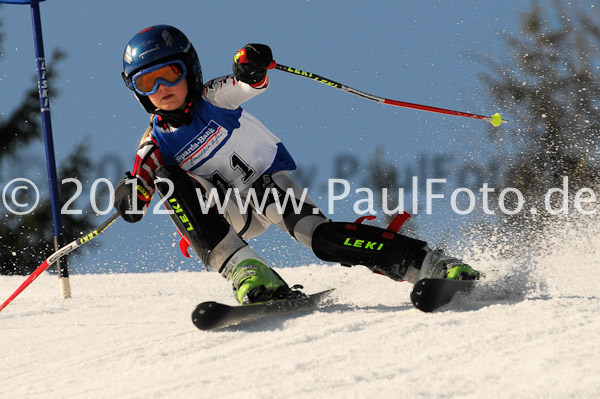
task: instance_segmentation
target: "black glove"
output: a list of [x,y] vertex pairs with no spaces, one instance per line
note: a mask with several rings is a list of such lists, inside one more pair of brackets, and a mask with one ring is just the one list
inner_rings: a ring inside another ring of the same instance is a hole
[[[142,219],[144,207],[149,201],[150,197],[143,185],[142,180],[138,177],[132,177],[131,173],[127,172],[126,177],[119,182],[115,190],[115,195],[114,206],[124,220],[130,223],[135,223]],[[137,196],[135,203],[132,199],[135,192]],[[137,213],[130,213],[135,211]],[[134,210],[134,204],[136,205]]]
[[236,53],[234,57],[233,70],[234,76],[241,81],[250,84],[254,84],[263,80],[267,73],[267,69],[272,69],[275,65],[270,47],[263,44],[255,44],[251,43],[246,45]]

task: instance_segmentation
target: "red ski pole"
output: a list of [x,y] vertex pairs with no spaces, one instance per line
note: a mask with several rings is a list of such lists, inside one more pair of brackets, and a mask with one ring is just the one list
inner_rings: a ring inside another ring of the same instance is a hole
[[10,303],[40,275],[51,265],[63,256],[71,252],[77,248],[93,239],[107,229],[112,223],[118,219],[120,213],[115,213],[106,221],[88,234],[74,241],[55,252],[40,265],[0,307],[0,312]]
[[496,127],[503,123],[509,123],[509,120],[503,120],[500,114],[496,113],[490,116],[479,115],[471,113],[446,109],[401,101],[384,98],[360,91],[316,74],[297,69],[273,62],[269,69],[275,69],[296,75],[308,78],[327,85],[368,100],[384,104],[401,107],[431,112],[484,120],[489,122]]

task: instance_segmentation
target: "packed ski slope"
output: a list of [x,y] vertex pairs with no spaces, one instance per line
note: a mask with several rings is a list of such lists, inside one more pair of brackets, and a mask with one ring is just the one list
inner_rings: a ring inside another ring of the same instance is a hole
[[[564,235],[548,243],[552,253],[514,260],[494,260],[490,253],[477,255],[478,266],[486,272],[495,290],[478,291],[468,302],[454,303],[437,313],[425,314],[413,309],[409,301],[410,285],[372,274],[364,268],[317,265],[279,270],[290,283],[304,283],[307,293],[337,286],[330,302],[320,310],[285,316],[211,332],[197,331],[190,321],[190,312],[199,301],[214,300],[234,303],[227,284],[216,273],[198,272],[86,275],[72,276],[73,299],[60,300],[55,276],[43,275],[0,314],[0,398],[272,398],[456,398],[596,398],[600,390],[600,300],[597,261],[600,250],[600,237],[588,231],[566,229]],[[21,283],[24,277],[1,277],[0,296],[4,299]]]

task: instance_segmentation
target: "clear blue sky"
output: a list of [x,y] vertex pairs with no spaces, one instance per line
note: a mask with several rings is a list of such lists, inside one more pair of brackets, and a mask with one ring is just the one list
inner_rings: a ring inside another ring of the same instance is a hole
[[[146,26],[162,23],[174,25],[186,33],[199,53],[205,79],[231,73],[232,54],[249,41],[270,44],[276,61],[325,76],[361,90],[388,98],[489,115],[503,110],[493,103],[478,76],[486,69],[472,54],[491,56],[500,61],[508,59],[502,35],[518,32],[521,11],[529,9],[529,1],[370,1],[253,1],[104,1],[48,0],[40,4],[46,55],[58,46],[70,56],[59,65],[60,77],[52,82],[51,90],[60,90],[60,95],[50,103],[57,159],[64,159],[81,139],[89,142],[90,152],[97,160],[115,160],[95,177],[109,177],[115,184],[124,170],[115,170],[115,164],[130,170],[137,143],[149,119],[120,78],[123,48],[132,35]],[[327,196],[323,188],[336,173],[336,157],[349,156],[364,167],[378,145],[386,148],[385,160],[396,164],[403,174],[417,175],[419,167],[429,170],[435,156],[452,155],[446,167],[450,184],[464,162],[482,163],[492,155],[486,138],[489,124],[485,122],[375,104],[311,81],[273,70],[270,90],[244,106],[284,141],[310,183],[311,195],[323,209],[327,206]],[[185,260],[177,250],[175,232],[166,216],[149,216],[135,226],[119,221],[101,238],[102,246],[96,249],[81,248],[83,262],[74,260],[72,269],[83,273],[104,270],[171,270],[180,268],[199,270],[197,259]],[[1,5],[0,12],[4,37],[0,69],[0,119],[6,116],[30,86],[35,72],[34,54],[29,5]],[[293,265],[316,261],[308,251],[281,234],[271,233],[251,243],[274,265]],[[421,236],[428,240],[459,233],[460,218],[450,217],[442,204],[430,215],[418,215]],[[43,151],[40,146],[27,153],[33,162],[30,171],[15,171],[3,164],[3,177],[46,176]],[[351,202],[336,205],[335,220],[355,220]],[[352,179],[357,189],[367,175],[359,168]],[[89,193],[91,183],[85,184],[83,193]],[[99,225],[107,216],[98,216]]]

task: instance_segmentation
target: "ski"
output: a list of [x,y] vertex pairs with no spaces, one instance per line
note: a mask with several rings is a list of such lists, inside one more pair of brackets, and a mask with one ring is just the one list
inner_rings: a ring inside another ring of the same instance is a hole
[[410,294],[411,301],[416,308],[424,312],[432,312],[444,305],[449,304],[457,293],[468,293],[477,285],[477,280],[452,280],[429,278],[424,278],[415,283]]
[[202,303],[197,306],[192,313],[192,320],[195,326],[202,330],[213,330],[238,324],[247,321],[259,319],[267,316],[287,313],[297,311],[313,309],[329,295],[335,289],[331,289],[303,297],[286,300],[278,300],[253,304],[236,306],[231,306],[211,301]]

